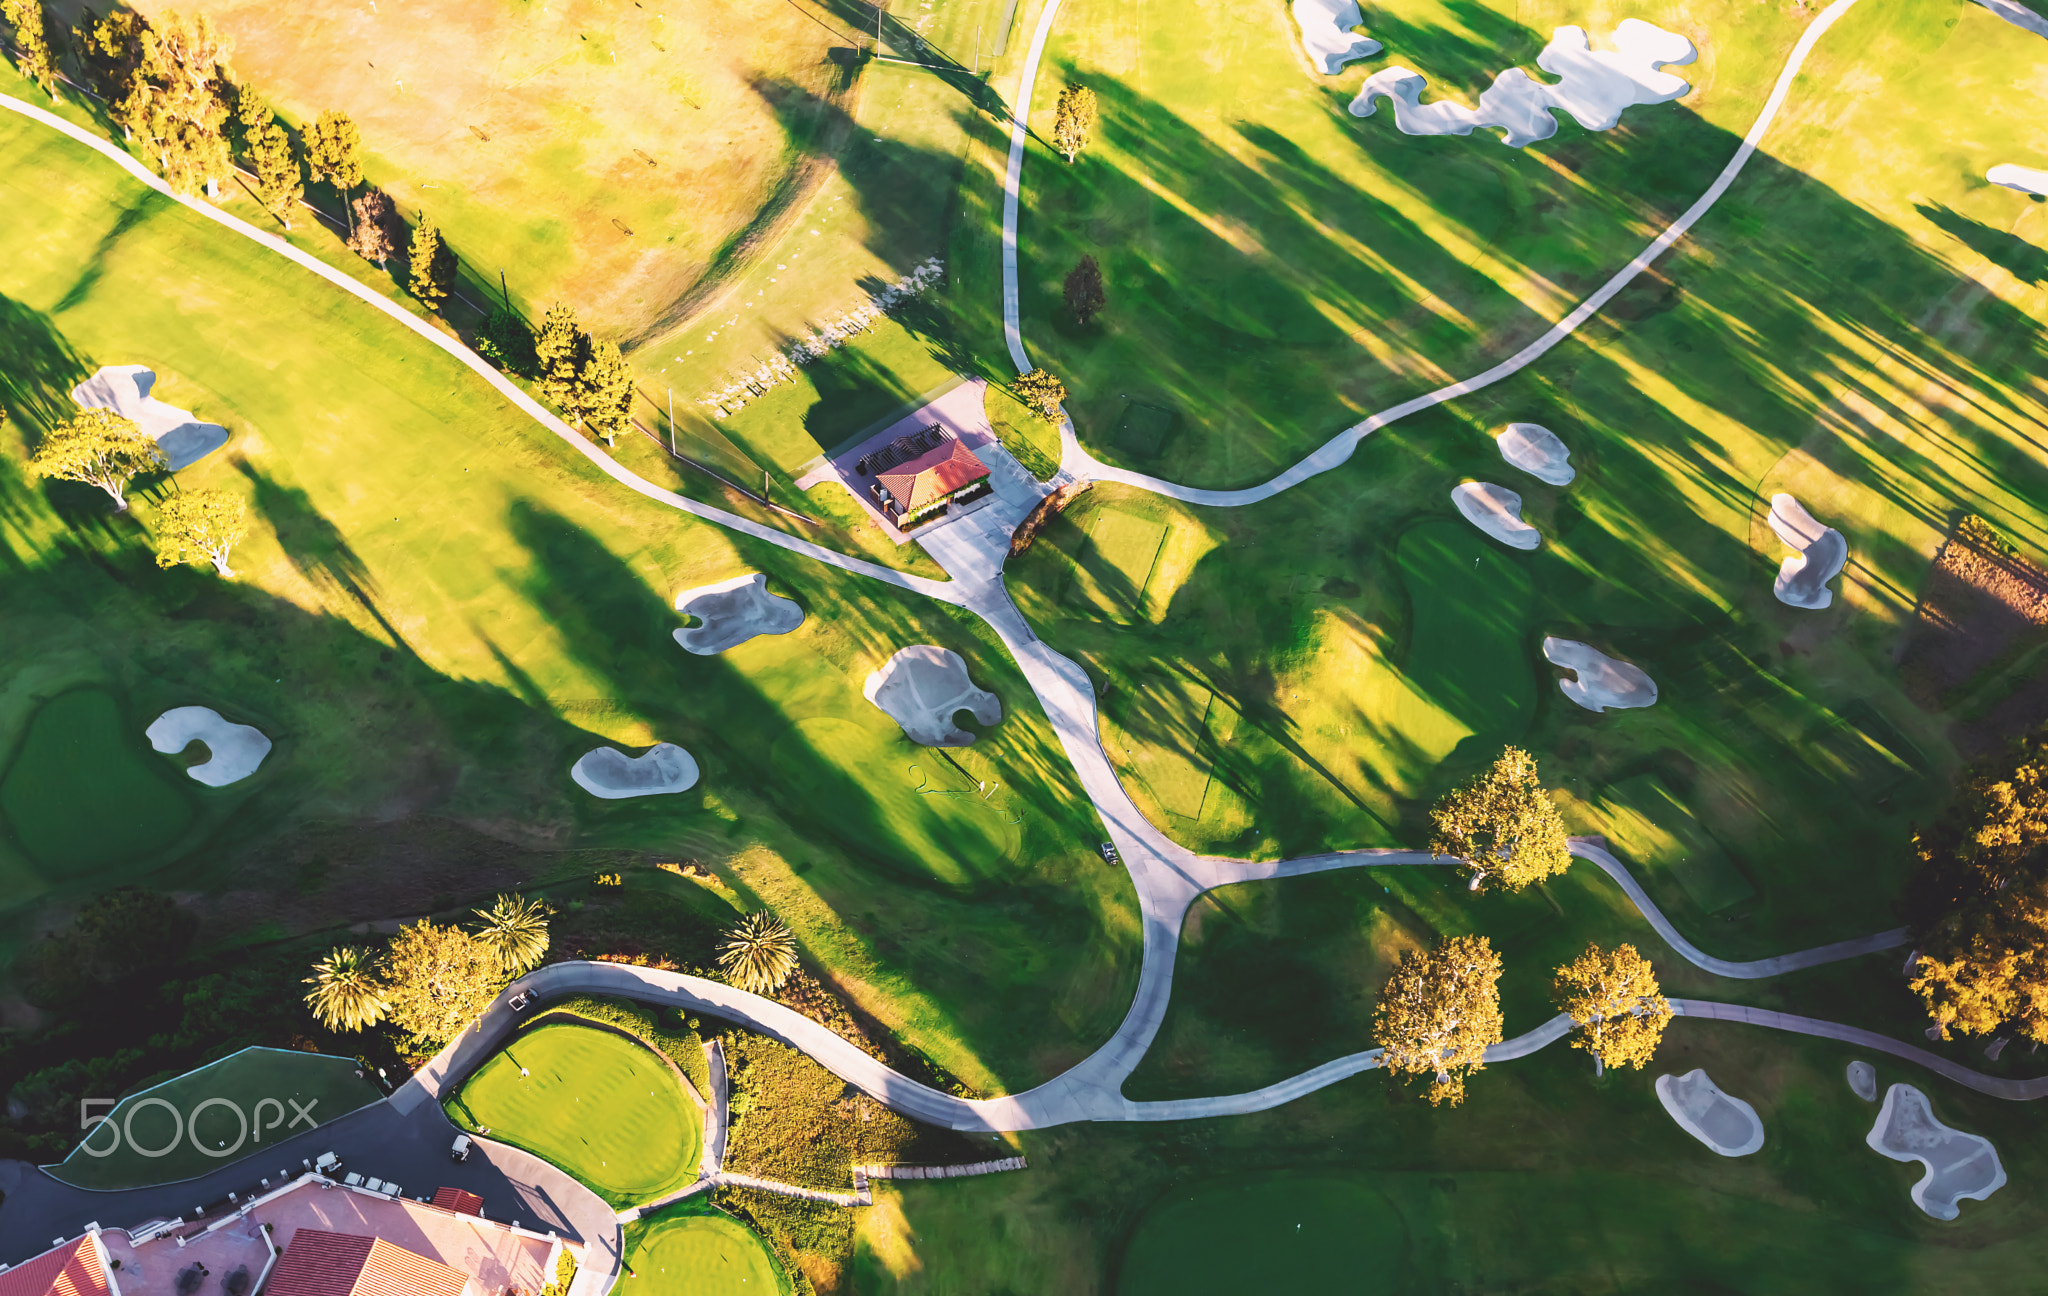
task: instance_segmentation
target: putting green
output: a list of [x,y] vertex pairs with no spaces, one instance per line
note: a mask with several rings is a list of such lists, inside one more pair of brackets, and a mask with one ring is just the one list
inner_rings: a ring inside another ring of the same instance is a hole
[[[91,688],[69,691],[49,701],[36,713],[0,787],[0,807],[20,846],[41,865],[74,881],[151,854],[172,843],[190,826],[196,812],[189,795],[172,781],[179,776],[165,761],[148,753],[138,725],[131,733],[112,694]],[[16,886],[0,880],[0,887],[10,893]]]
[[630,1271],[618,1287],[623,1296],[758,1296],[787,1289],[773,1255],[762,1240],[738,1221],[718,1213],[668,1213],[628,1228],[625,1243],[626,1263]]
[[381,1099],[376,1085],[359,1074],[355,1060],[297,1051],[252,1047],[123,1099],[73,1152],[48,1172],[61,1181],[94,1190],[128,1189],[170,1183],[201,1175]]
[[1637,1292],[1656,1291],[1767,1293],[1863,1288],[1846,1274],[1894,1274],[1918,1244],[1913,1240],[1811,1217],[1800,1222],[1801,1246],[1786,1248],[1782,1206],[1629,1174],[1561,1173],[1290,1175],[1172,1195],[1142,1217],[1123,1257],[1118,1296],[1235,1296],[1249,1292],[1419,1293],[1453,1291]]
[[449,1117],[470,1130],[488,1129],[490,1137],[518,1146],[564,1169],[617,1207],[655,1199],[692,1181],[698,1169],[702,1120],[663,1059],[648,1049],[609,1031],[576,1024],[546,1023],[519,1035],[478,1070],[447,1105]]

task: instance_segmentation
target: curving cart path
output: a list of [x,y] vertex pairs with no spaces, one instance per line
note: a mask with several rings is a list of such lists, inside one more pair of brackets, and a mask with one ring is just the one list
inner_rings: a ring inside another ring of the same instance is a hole
[[[1835,0],[1800,35],[1760,114],[1732,157],[1707,190],[1657,238],[1575,309],[1511,357],[1477,375],[1447,385],[1374,414],[1339,433],[1309,455],[1262,484],[1234,490],[1216,490],[1184,486],[1101,462],[1082,448],[1070,419],[1062,419],[1062,469],[1068,477],[1126,484],[1188,503],[1231,508],[1260,502],[1345,463],[1365,436],[1395,421],[1490,386],[1517,373],[1569,337],[1689,231],[1731,187],[1773,123],[1805,61],[1822,35],[1853,7],[1857,0]],[[1032,94],[1043,50],[1060,2],[1048,0],[1025,61],[1013,119],[1003,205],[1003,311],[1005,338],[1013,362],[1021,373],[1033,368],[1022,343],[1018,281],[1017,228],[1021,177]]]
[[[0,106],[49,126],[105,156],[146,186],[317,274],[449,354],[614,480],[651,500],[829,565],[971,610],[988,621],[1023,670],[1128,871],[1141,906],[1143,951],[1139,987],[1123,1022],[1106,1043],[1072,1070],[1021,1094],[971,1102],[930,1089],[887,1068],[837,1035],[785,1006],[713,981],[619,964],[568,963],[549,966],[516,983],[481,1020],[377,1109],[441,1123],[436,1100],[474,1069],[517,1025],[507,1000],[513,991],[616,993],[675,1004],[732,1020],[789,1043],[886,1105],[935,1124],[970,1130],[1036,1129],[1080,1120],[1164,1120],[1240,1114],[1279,1105],[1377,1065],[1377,1049],[1340,1058],[1278,1084],[1248,1093],[1162,1103],[1132,1103],[1120,1090],[1164,1021],[1182,918],[1197,897],[1216,886],[1345,868],[1433,863],[1425,852],[1362,849],[1265,863],[1199,855],[1171,841],[1136,809],[1099,744],[1094,689],[1081,667],[1042,644],[1008,597],[997,568],[989,579],[935,581],[853,558],[658,487],[615,462],[455,340],[341,272],[224,212],[178,196],[125,152],[81,128],[18,99],[0,95]],[[1194,491],[1094,463],[1064,428],[1068,470],[1139,485],[1197,503],[1239,504],[1265,498],[1343,462],[1364,435],[1392,420],[1496,381],[1533,361],[1578,327],[1691,226],[1730,185],[1776,113],[1811,46],[1856,0],[1837,0],[1803,34],[1760,119],[1713,187],[1655,243],[1577,310],[1502,366],[1370,418],[1263,486],[1235,492]],[[1572,850],[1616,879],[1651,924],[1685,957],[1710,971],[1733,977],[1770,976],[1898,945],[1897,931],[1746,964],[1714,959],[1682,939],[1618,861],[1597,842],[1581,840]],[[1985,1077],[1906,1044],[1830,1023],[1699,1001],[1678,1001],[1686,1015],[1736,1020],[1846,1040],[1913,1060],[1983,1092],[2018,1098],[2038,1097],[2048,1081],[2011,1082]],[[1016,293],[1016,197],[1025,142],[1030,90],[1059,1],[1049,0],[1034,36],[1013,129],[1004,208],[1005,331],[1013,359],[1028,368],[1018,327]],[[1569,1021],[1558,1017],[1489,1051],[1489,1060],[1504,1061],[1536,1051],[1565,1036]]]

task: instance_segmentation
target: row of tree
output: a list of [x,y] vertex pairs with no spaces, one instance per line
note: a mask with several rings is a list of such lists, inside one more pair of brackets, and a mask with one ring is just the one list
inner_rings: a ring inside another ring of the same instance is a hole
[[[474,910],[474,929],[424,919],[403,927],[382,951],[352,946],[337,946],[313,965],[304,1002],[329,1030],[361,1031],[387,1021],[405,1034],[415,1056],[436,1051],[482,1015],[507,984],[543,962],[549,950],[551,908],[543,901],[511,893],[498,896],[490,908]],[[780,920],[763,910],[740,919],[726,934],[717,962],[731,984],[754,993],[773,994],[798,970],[796,939]]]
[[[1393,1073],[1429,1076],[1427,1098],[1432,1104],[1461,1102],[1465,1076],[1482,1069],[1485,1051],[1504,1037],[1497,985],[1503,963],[1484,936],[1447,937],[1433,949],[1407,951],[1379,993],[1373,1035],[1384,1051],[1380,1064]],[[1467,871],[1471,890],[1514,892],[1563,873],[1572,863],[1565,826],[1530,754],[1510,745],[1486,771],[1451,791],[1432,808],[1429,848],[1434,857],[1452,857]],[[1579,958],[1555,970],[1552,989],[1554,1004],[1574,1021],[1573,1045],[1593,1054],[1598,1071],[1610,1066],[1642,1067],[1651,1058],[1672,1013],[1649,963],[1629,944],[1608,951],[1591,944]]]
[[[1483,1069],[1486,1050],[1504,1039],[1497,983],[1502,973],[1502,961],[1485,936],[1447,937],[1432,950],[1407,950],[1378,995],[1373,1025],[1374,1040],[1383,1050],[1379,1065],[1396,1075],[1426,1076],[1431,1081],[1424,1097],[1433,1105],[1461,1103],[1466,1077]],[[1552,989],[1553,1004],[1573,1021],[1571,1044],[1591,1054],[1600,1073],[1610,1066],[1641,1068],[1650,1061],[1673,1014],[1649,962],[1627,943],[1606,951],[1591,943],[1577,959],[1554,970]]]
[[[73,481],[98,487],[111,497],[118,513],[129,510],[125,489],[136,475],[169,467],[162,450],[133,420],[108,409],[91,408],[51,430],[40,442],[25,466],[32,477]],[[222,576],[233,577],[227,556],[246,534],[247,506],[240,497],[218,489],[175,493],[156,512],[158,565],[167,567],[200,561],[210,562]]]

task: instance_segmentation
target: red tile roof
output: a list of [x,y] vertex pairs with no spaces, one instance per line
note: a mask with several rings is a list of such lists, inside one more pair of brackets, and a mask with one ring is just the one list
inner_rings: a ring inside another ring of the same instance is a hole
[[451,1187],[442,1187],[437,1189],[431,1200],[431,1205],[450,1211],[471,1216],[481,1216],[482,1199],[479,1195]]
[[89,1234],[44,1253],[0,1274],[0,1296],[105,1296],[109,1289],[97,1244]]
[[901,504],[905,512],[914,512],[952,494],[989,475],[988,467],[958,439],[952,439],[917,458],[879,473],[878,480]]
[[465,1273],[381,1239],[300,1227],[292,1237],[264,1290],[266,1296],[462,1296],[469,1280]]

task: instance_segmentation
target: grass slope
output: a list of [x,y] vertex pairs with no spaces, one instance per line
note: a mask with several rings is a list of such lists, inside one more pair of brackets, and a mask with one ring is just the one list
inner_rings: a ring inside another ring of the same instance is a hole
[[547,1023],[523,1033],[483,1065],[446,1104],[450,1118],[468,1130],[488,1129],[491,1136],[541,1156],[592,1188],[610,1204],[621,1207],[651,1200],[690,1183],[697,1175],[702,1135],[701,1115],[682,1090],[668,1064],[656,1052],[605,1029],[565,1023]]
[[[304,875],[280,877],[253,844],[317,819],[359,825],[438,815],[547,848],[616,848],[718,864],[738,896],[781,911],[838,989],[873,1018],[978,1087],[1031,1083],[1113,1030],[1135,976],[1136,928],[1127,883],[1092,857],[1101,832],[1026,685],[984,626],[941,606],[725,534],[616,489],[444,357],[302,272],[140,189],[75,145],[12,117],[0,126],[0,190],[12,254],[0,272],[7,350],[8,463],[66,408],[69,386],[100,363],[147,363],[162,376],[165,396],[231,428],[230,446],[179,476],[179,487],[227,489],[250,501],[253,524],[232,582],[151,567],[147,529],[167,483],[143,483],[133,514],[113,519],[83,490],[0,479],[11,602],[0,657],[23,690],[3,711],[11,747],[37,698],[88,681],[133,691],[138,713],[180,681],[168,704],[217,698],[275,738],[258,807],[224,823],[177,885],[210,896],[233,890],[288,930],[451,907],[482,875],[361,886],[384,869],[377,850],[308,850]],[[925,759],[859,692],[867,673],[910,642],[951,647],[1005,702],[1006,718],[959,760],[1002,788],[981,810],[910,802],[908,764]],[[753,569],[806,606],[804,628],[702,659],[674,647],[674,592]],[[642,747],[662,739],[692,750],[705,777],[688,795],[602,804],[576,791],[565,770],[598,743]],[[204,899],[227,937],[248,932],[241,908]],[[801,726],[830,721],[858,738],[822,742]],[[491,865],[498,887],[532,882]]]
[[110,1111],[99,1109],[108,1119],[48,1173],[64,1182],[95,1190],[115,1190],[171,1183],[213,1172],[228,1160],[257,1151],[315,1127],[381,1099],[376,1083],[361,1075],[354,1059],[269,1048],[250,1048],[123,1099]]

